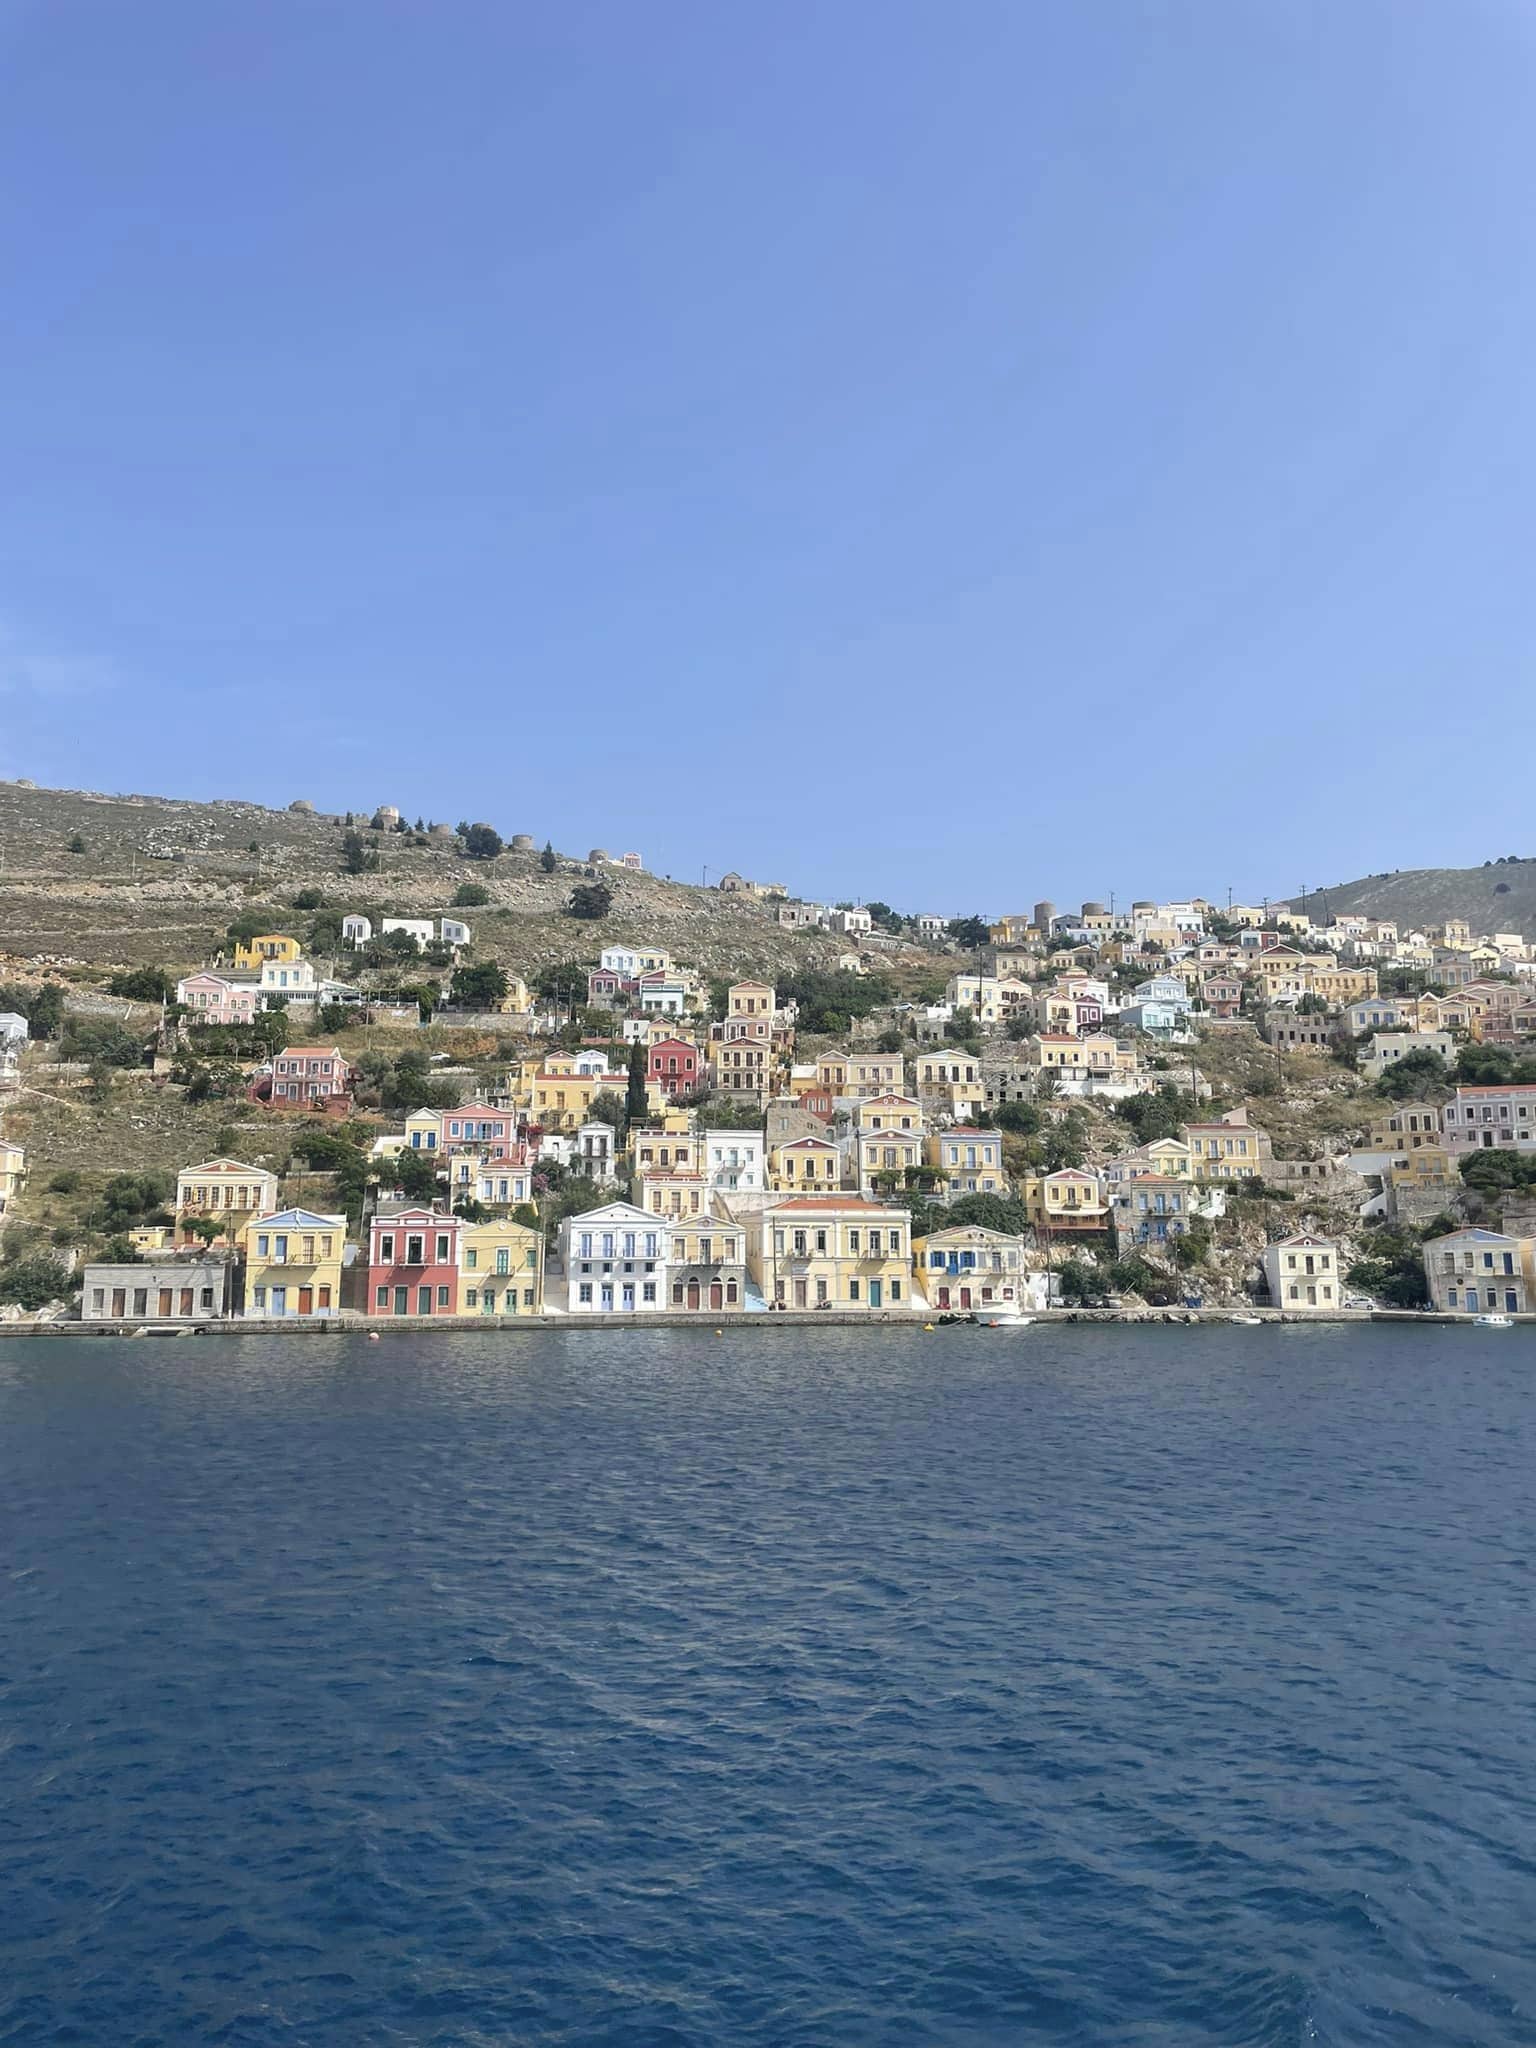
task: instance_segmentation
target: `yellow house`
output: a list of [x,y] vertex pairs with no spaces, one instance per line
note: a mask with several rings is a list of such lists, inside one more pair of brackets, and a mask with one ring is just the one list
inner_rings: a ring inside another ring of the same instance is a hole
[[1108,1229],[1112,1205],[1100,1176],[1085,1169],[1065,1168],[1046,1175],[1027,1177],[1020,1186],[1030,1223],[1054,1232],[1087,1232]]
[[1318,965],[1313,968],[1310,979],[1310,992],[1320,997],[1333,1007],[1375,996],[1378,991],[1378,977],[1374,967],[1359,967],[1349,968],[1331,965]]
[[1395,1105],[1391,1111],[1370,1125],[1367,1150],[1400,1153],[1437,1148],[1440,1143],[1442,1123],[1439,1107],[1427,1102],[1409,1101]]
[[1011,979],[1027,982],[1038,961],[1038,956],[1034,949],[1019,947],[1000,947],[995,954],[994,973],[999,982]]
[[1245,1111],[1235,1111],[1219,1121],[1183,1125],[1180,1133],[1189,1147],[1191,1177],[1198,1181],[1225,1180],[1262,1176],[1263,1149],[1267,1144],[1267,1134],[1248,1124]]
[[865,1098],[882,1093],[902,1090],[905,1085],[905,1061],[899,1054],[848,1052],[824,1054],[817,1062],[817,1085],[836,1098]]
[[874,1130],[860,1129],[855,1135],[854,1148],[858,1187],[867,1194],[878,1186],[889,1192],[923,1164],[923,1137],[919,1129],[902,1130],[894,1127]]
[[914,1086],[920,1099],[938,1114],[947,1114],[960,1123],[967,1122],[985,1106],[985,1088],[978,1060],[957,1047],[917,1054],[914,1061]]
[[177,1176],[175,1206],[178,1231],[184,1241],[194,1234],[189,1227],[198,1220],[216,1221],[223,1226],[223,1234],[234,1239],[249,1216],[274,1211],[279,1197],[279,1180],[275,1173],[224,1156],[182,1170]]
[[831,1140],[812,1136],[805,1136],[772,1146],[768,1153],[768,1185],[774,1192],[833,1191],[840,1188],[843,1164],[840,1150]]
[[714,1045],[710,1059],[714,1089],[739,1101],[765,1103],[775,1090],[776,1064],[771,1043],[767,1038],[743,1037]]
[[788,1197],[739,1218],[747,1232],[749,1268],[767,1302],[792,1311],[825,1307],[871,1313],[908,1308],[911,1296],[910,1256],[911,1218],[907,1209],[854,1197],[825,1195]]
[[528,1014],[534,1006],[534,998],[526,982],[521,976],[510,973],[507,977],[507,994],[494,1005],[498,1013],[520,1015]]
[[[591,1103],[596,1096],[605,1093],[625,1094],[628,1079],[623,1072],[586,1075],[571,1073],[547,1073],[540,1070],[533,1078],[531,1090],[531,1119],[547,1131],[574,1130],[589,1120]],[[659,1084],[651,1082],[647,1084],[648,1113],[660,1114],[665,1105],[665,1095]]]
[[1451,1188],[1461,1186],[1458,1158],[1440,1143],[1421,1146],[1395,1156],[1389,1171],[1389,1178],[1395,1187]]
[[245,1317],[279,1319],[327,1315],[339,1309],[347,1218],[294,1208],[252,1218],[239,1233],[245,1273]]
[[11,1206],[19,1192],[25,1168],[25,1152],[20,1145],[10,1141],[0,1140],[0,1216],[4,1215]]
[[461,1298],[465,1312],[489,1315],[541,1314],[544,1308],[544,1231],[503,1218],[463,1227],[459,1243]]
[[237,943],[234,953],[233,964],[235,968],[258,970],[267,962],[287,964],[297,961],[302,957],[302,948],[297,940],[286,935],[273,933],[254,936],[248,940]]

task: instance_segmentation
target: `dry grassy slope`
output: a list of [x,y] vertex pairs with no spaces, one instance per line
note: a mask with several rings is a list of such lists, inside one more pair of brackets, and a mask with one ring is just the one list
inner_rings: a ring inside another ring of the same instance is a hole
[[[1312,914],[1349,912],[1395,920],[1405,927],[1441,923],[1454,918],[1465,919],[1475,931],[1516,930],[1528,939],[1536,937],[1536,858],[1487,867],[1405,870],[1364,878],[1316,892],[1307,898]],[[1299,906],[1300,897],[1291,897],[1292,906]]]
[[[285,908],[297,890],[318,886],[336,908],[420,915],[446,910],[459,883],[474,879],[491,890],[493,905],[463,913],[476,933],[476,952],[520,971],[595,952],[604,942],[649,939],[708,972],[766,972],[836,955],[836,942],[783,931],[760,904],[619,869],[602,870],[615,893],[614,909],[603,923],[582,923],[560,913],[582,866],[569,860],[547,877],[532,854],[505,854],[492,863],[467,862],[448,846],[407,847],[385,834],[382,873],[350,879],[340,872],[341,821],[232,801],[211,803],[30,788],[0,781],[0,954],[16,964],[43,957],[99,968],[150,962],[183,969],[209,956],[233,916],[251,904]],[[273,922],[302,931],[304,918],[289,912]],[[66,851],[76,834],[87,842],[83,855]]]

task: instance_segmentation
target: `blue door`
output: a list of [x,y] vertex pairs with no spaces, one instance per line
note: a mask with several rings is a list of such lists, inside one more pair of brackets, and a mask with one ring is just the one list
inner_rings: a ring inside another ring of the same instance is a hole
[[883,1283],[876,1279],[871,1279],[868,1284],[868,1300],[871,1308],[881,1308],[883,1299]]

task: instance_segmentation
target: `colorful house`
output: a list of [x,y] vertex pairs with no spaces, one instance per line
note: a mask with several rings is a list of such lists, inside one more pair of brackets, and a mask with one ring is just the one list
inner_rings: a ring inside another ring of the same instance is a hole
[[264,934],[237,943],[234,950],[233,961],[235,968],[259,971],[266,961],[293,963],[302,957],[302,949],[298,940],[282,934]]
[[725,1313],[743,1310],[748,1277],[743,1226],[721,1215],[706,1215],[673,1225],[668,1232],[668,1278],[670,1307],[690,1312]]
[[345,1102],[350,1096],[354,1068],[335,1047],[327,1049],[288,1047],[277,1055],[272,1064],[270,1100],[274,1106],[303,1107]]
[[519,1150],[519,1116],[512,1110],[495,1108],[483,1103],[472,1103],[439,1113],[441,1150],[447,1154],[469,1146],[489,1160],[511,1159]]
[[374,1315],[409,1316],[453,1315],[458,1311],[459,1249],[463,1219],[420,1203],[382,1204],[369,1222],[367,1312]]
[[248,1218],[275,1210],[279,1196],[278,1175],[225,1156],[183,1169],[177,1176],[175,1204],[178,1232],[184,1243],[198,1235],[189,1228],[196,1221],[219,1222],[224,1235],[235,1241]]
[[910,1213],[903,1207],[846,1196],[789,1196],[742,1218],[748,1237],[748,1264],[767,1303],[786,1309],[829,1307],[872,1313],[907,1310],[910,1304]]
[[544,1307],[545,1240],[543,1230],[504,1218],[462,1226],[459,1243],[460,1301],[464,1313],[515,1315],[543,1314]]
[[1422,1254],[1426,1279],[1435,1310],[1460,1315],[1531,1313],[1536,1304],[1536,1244],[1531,1239],[1474,1227],[1450,1233],[1425,1243]]
[[669,1099],[698,1093],[701,1086],[701,1059],[699,1048],[691,1042],[676,1036],[666,1035],[652,1041],[647,1051],[646,1078]]
[[942,1175],[940,1197],[949,1202],[971,1193],[1003,1193],[1007,1188],[1002,1166],[1002,1141],[999,1132],[958,1125],[927,1136],[925,1143],[925,1160]]
[[19,1193],[25,1170],[25,1153],[22,1146],[10,1141],[0,1140],[0,1216],[4,1216]]
[[768,1180],[770,1189],[781,1192],[819,1192],[837,1190],[841,1185],[843,1161],[839,1147],[829,1139],[808,1135],[772,1146],[768,1156]]
[[205,969],[181,979],[177,985],[176,999],[189,1013],[189,1023],[227,1026],[248,1024],[265,1005],[258,974],[242,975]]
[[339,1309],[346,1234],[346,1217],[293,1208],[251,1218],[240,1234],[245,1273],[245,1317],[281,1319],[328,1315]]
[[1023,1238],[974,1225],[959,1225],[930,1233],[913,1243],[914,1273],[932,1309],[945,1312],[1017,1307],[1024,1297],[1025,1264]]

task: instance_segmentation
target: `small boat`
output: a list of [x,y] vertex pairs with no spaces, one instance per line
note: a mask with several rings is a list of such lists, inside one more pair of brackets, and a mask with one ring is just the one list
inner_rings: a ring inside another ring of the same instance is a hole
[[1255,1327],[1261,1326],[1262,1320],[1258,1315],[1234,1315],[1229,1319],[1233,1324],[1242,1326]]
[[1495,1329],[1505,1329],[1513,1327],[1512,1317],[1498,1313],[1485,1313],[1473,1318],[1474,1326]]
[[1027,1327],[1036,1320],[1031,1316],[1022,1316],[1002,1317],[990,1319],[985,1326],[992,1329],[1013,1329]]

